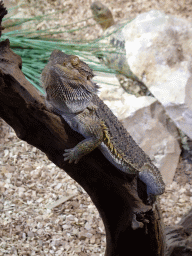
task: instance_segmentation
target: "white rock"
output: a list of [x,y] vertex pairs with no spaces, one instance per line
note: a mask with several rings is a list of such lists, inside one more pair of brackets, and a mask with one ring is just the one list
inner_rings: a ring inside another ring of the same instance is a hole
[[69,214],[69,215],[66,216],[66,222],[70,221],[74,221],[74,215]]
[[145,83],[156,98],[162,103],[170,117],[181,130],[191,138],[192,138],[192,67],[192,49],[191,45],[192,37],[192,24],[188,21],[180,18],[165,14],[156,10],[152,10],[152,11],[138,15],[136,19],[129,23],[125,28],[126,52],[129,65],[134,74],[140,78]]
[[72,228],[71,227],[71,226],[66,224],[61,227],[64,229],[64,230]]
[[91,227],[89,222],[86,222],[85,226],[84,226],[86,230],[90,230],[91,228]]

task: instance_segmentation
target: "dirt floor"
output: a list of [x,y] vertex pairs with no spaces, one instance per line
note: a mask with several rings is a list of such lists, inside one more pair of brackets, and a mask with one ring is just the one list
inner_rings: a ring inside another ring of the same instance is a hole
[[[0,225],[0,255],[20,255],[24,256],[31,255],[78,255],[82,256],[89,255],[104,255],[105,245],[105,232],[103,224],[97,210],[84,190],[64,172],[50,162],[42,152],[17,138],[13,130],[4,122],[0,120],[0,212],[1,216]],[[61,28],[74,22],[83,21],[73,26],[86,27],[86,28],[71,33],[71,38],[86,39],[92,39],[102,35],[102,31],[91,17],[90,5],[91,1],[85,0],[74,1],[70,0],[63,1],[59,0],[54,1],[48,0],[47,1],[29,0],[15,12],[19,16],[39,15],[48,13],[65,8],[64,12],[56,15],[58,19],[54,21]],[[166,188],[165,194],[161,196],[161,204],[164,221],[166,225],[172,225],[178,222],[183,214],[187,212],[191,207],[192,201],[192,181],[191,176],[192,166],[189,161],[181,159],[174,181],[171,185]],[[101,2],[110,8],[116,21],[133,18],[138,14],[153,9],[163,10],[168,14],[173,14],[190,20],[192,9],[192,1],[185,0],[181,1],[165,1],[149,0],[127,1],[119,0],[113,1],[107,0]],[[38,25],[38,29],[51,27],[53,21],[47,21]],[[15,2],[6,0],[5,4],[11,6]],[[65,33],[63,33],[60,37],[65,37]]]

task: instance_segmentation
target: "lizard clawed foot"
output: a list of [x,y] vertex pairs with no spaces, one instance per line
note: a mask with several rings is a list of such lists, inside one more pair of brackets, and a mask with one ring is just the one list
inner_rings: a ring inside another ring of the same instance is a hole
[[137,221],[136,216],[134,213],[132,221],[132,225],[131,225],[133,230],[140,229],[138,228],[143,228],[144,226],[145,225],[141,222]]
[[74,162],[75,164],[79,162],[78,161],[81,159],[75,155],[75,151],[72,147],[72,149],[65,149],[65,153],[63,154],[64,158],[64,161],[68,161],[69,159],[69,163],[70,163]]
[[88,109],[92,111],[94,111],[98,109],[98,106],[97,106],[91,102],[87,108]]
[[87,106],[88,107],[84,109],[83,112],[84,114],[88,115],[91,113],[89,112],[96,111],[98,108],[95,104],[91,103]]

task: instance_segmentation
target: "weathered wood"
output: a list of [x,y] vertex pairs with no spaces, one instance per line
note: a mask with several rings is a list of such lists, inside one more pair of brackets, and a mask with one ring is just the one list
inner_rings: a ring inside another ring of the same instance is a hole
[[166,237],[166,241],[167,247],[166,252],[166,256],[191,256],[192,254],[192,208],[187,214],[182,217],[181,221],[177,225],[169,227],[166,227],[165,231]]
[[10,50],[9,41],[7,40],[0,43],[0,115],[15,131],[18,137],[43,151],[51,161],[64,170],[86,190],[100,213],[105,226],[107,243],[106,256],[142,255],[146,253],[149,256],[160,256],[164,255],[164,237],[157,202],[155,202],[152,209],[146,203],[146,186],[134,176],[127,175],[119,171],[112,165],[106,159],[98,149],[86,156],[77,164],[71,164],[64,162],[63,157],[64,149],[73,147],[84,138],[81,135],[72,130],[62,118],[50,112],[46,107],[44,99],[39,93],[25,78],[21,70],[22,61],[20,57],[15,54]]

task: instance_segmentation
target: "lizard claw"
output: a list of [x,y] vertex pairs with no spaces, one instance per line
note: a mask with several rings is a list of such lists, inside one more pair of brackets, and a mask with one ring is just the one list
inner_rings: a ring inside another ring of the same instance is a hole
[[94,111],[98,109],[98,106],[97,106],[91,102],[87,108],[88,109],[92,111]]
[[64,157],[64,161],[69,161],[69,163],[70,163],[74,162],[75,164],[78,163],[79,159],[76,157],[73,149],[66,149],[64,154],[63,155]]

